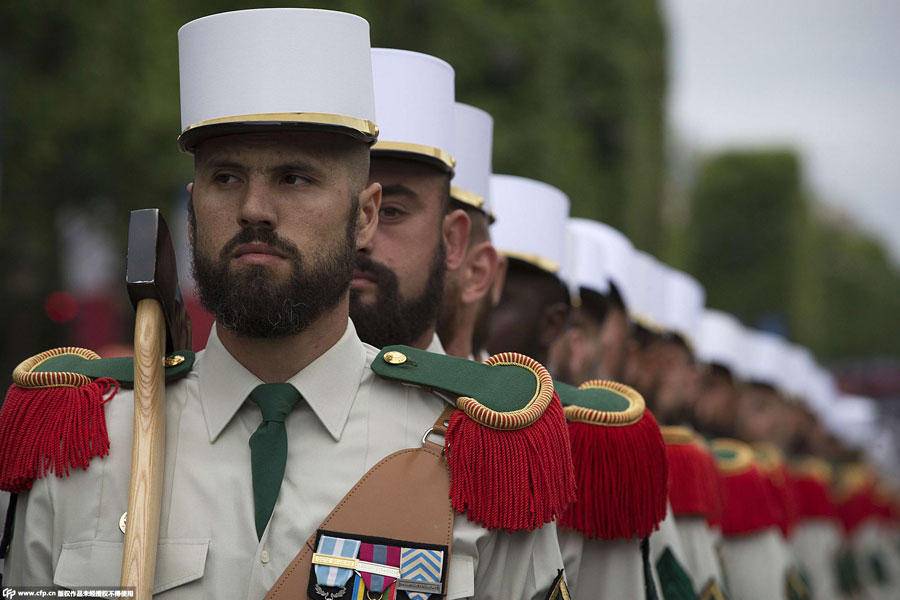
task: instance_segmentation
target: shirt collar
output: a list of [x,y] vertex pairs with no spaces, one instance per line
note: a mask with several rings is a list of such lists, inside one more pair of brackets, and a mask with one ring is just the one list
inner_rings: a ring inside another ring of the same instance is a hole
[[[302,370],[288,380],[300,393],[333,438],[339,441],[356,396],[367,360],[365,347],[358,337],[350,319],[341,339]],[[198,376],[200,391],[200,400],[206,422],[210,443],[214,442],[232,419],[255,387],[263,382],[244,367],[226,350],[219,339],[214,325],[198,366]]]
[[445,355],[446,353],[444,348],[437,334],[435,333],[432,338],[431,342],[426,349],[426,351],[437,354]]

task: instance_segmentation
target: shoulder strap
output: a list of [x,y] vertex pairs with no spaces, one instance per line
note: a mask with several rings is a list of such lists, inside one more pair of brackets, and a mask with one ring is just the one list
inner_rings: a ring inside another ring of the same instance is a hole
[[[421,543],[444,545],[450,550],[452,544],[454,515],[450,499],[450,479],[448,467],[441,446],[426,440],[422,448],[401,450],[386,457],[365,474],[362,478],[345,496],[318,528],[370,536],[416,540]],[[316,537],[315,532],[306,542],[266,596],[267,600],[294,600],[306,597],[312,558]],[[446,430],[446,423],[454,408],[448,407],[438,418],[432,429],[436,434]]]

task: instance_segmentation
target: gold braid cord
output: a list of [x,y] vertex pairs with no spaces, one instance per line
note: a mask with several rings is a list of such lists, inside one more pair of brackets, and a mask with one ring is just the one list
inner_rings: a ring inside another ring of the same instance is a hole
[[572,405],[564,407],[564,413],[568,422],[579,422],[610,427],[631,425],[639,421],[643,416],[645,409],[645,402],[642,396],[634,389],[618,382],[605,380],[592,380],[579,385],[578,390],[593,389],[601,389],[613,392],[617,394],[628,401],[629,405],[624,411],[604,411]]
[[716,439],[711,442],[711,447],[714,453],[719,450],[734,453],[733,457],[726,458],[715,454],[716,465],[719,472],[725,475],[736,475],[744,472],[748,470],[754,465],[756,457],[752,448],[748,445],[737,440],[729,439]]
[[62,347],[43,352],[21,362],[13,371],[13,379],[15,384],[22,388],[75,387],[79,387],[90,384],[92,379],[85,375],[69,372],[33,372],[40,364],[51,358],[63,355],[75,355],[89,360],[100,359],[99,355],[90,350],[76,347]]
[[527,369],[536,377],[536,386],[534,394],[525,407],[509,412],[500,412],[492,410],[471,397],[457,397],[457,407],[462,410],[468,416],[483,426],[499,430],[513,430],[522,429],[532,424],[541,417],[552,399],[554,391],[552,379],[547,371],[541,364],[527,356],[517,353],[508,352],[491,356],[484,363],[491,366],[517,366]]
[[695,434],[691,429],[681,426],[660,426],[660,428],[664,441],[668,445],[687,445],[695,442]]
[[817,457],[808,456],[803,458],[793,465],[793,469],[797,475],[811,477],[826,485],[830,485],[833,479],[833,469],[829,463]]

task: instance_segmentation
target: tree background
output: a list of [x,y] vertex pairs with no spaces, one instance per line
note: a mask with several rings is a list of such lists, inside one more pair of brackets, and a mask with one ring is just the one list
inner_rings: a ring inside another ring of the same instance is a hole
[[[373,45],[419,50],[444,58],[456,68],[457,99],[487,109],[495,118],[494,171],[541,179],[562,189],[572,198],[572,214],[602,220],[624,231],[637,246],[698,277],[706,287],[709,306],[733,312],[749,325],[781,331],[832,364],[862,360],[897,361],[900,356],[900,319],[896,318],[900,276],[881,245],[858,229],[845,216],[826,211],[805,186],[802,158],[789,148],[730,151],[711,156],[677,156],[692,166],[693,177],[678,190],[681,217],[667,213],[673,187],[666,154],[666,35],[659,8],[654,0],[399,1],[339,0],[321,6],[358,13],[370,21]],[[130,209],[157,206],[166,210],[180,202],[191,173],[191,158],[178,152],[174,142],[180,130],[176,31],[180,25],[205,14],[269,4],[249,1],[64,2],[37,0],[27,3],[0,3],[0,237],[3,316],[0,326],[0,368],[9,372],[18,360],[48,348],[78,340],[73,324],[49,320],[45,304],[49,295],[66,287],[59,224],[75,213],[108,232],[123,257],[127,216]],[[131,319],[123,284],[116,290],[122,310],[117,322],[119,340],[131,338]]]

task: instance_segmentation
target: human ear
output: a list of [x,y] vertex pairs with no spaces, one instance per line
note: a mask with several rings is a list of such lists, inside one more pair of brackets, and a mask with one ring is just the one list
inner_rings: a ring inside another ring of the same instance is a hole
[[539,339],[544,346],[548,346],[558,337],[564,332],[568,323],[570,308],[567,303],[557,302],[547,307],[542,314],[539,327]]
[[454,209],[444,217],[442,224],[442,233],[446,250],[446,265],[448,271],[453,271],[459,268],[462,264],[467,252],[471,220],[463,209]]
[[501,300],[508,269],[508,258],[502,255],[498,255],[498,261],[497,272],[491,286],[491,306],[494,307],[498,306]]
[[356,249],[359,250],[366,247],[371,241],[377,229],[380,206],[382,199],[382,186],[378,183],[372,183],[359,194],[359,209],[356,218],[357,224]]
[[494,246],[487,240],[471,247],[466,255],[464,265],[465,272],[461,295],[462,302],[469,304],[480,301],[491,289],[499,269],[500,258]]

